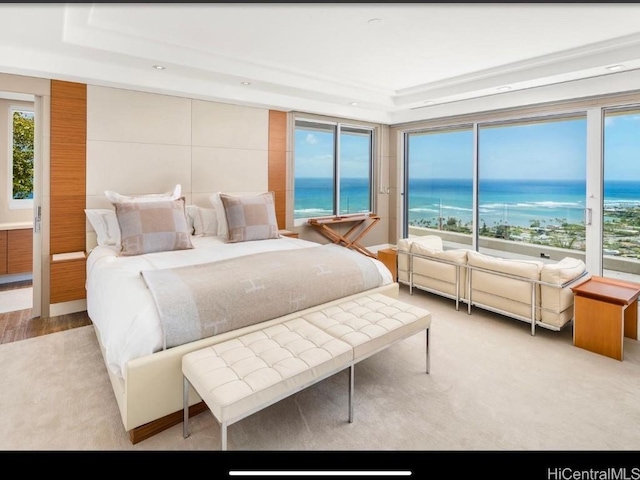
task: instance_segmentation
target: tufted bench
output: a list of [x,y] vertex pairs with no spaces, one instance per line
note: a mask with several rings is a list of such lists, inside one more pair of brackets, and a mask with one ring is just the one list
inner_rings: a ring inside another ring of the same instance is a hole
[[227,450],[227,427],[236,422],[346,368],[350,368],[349,391],[349,423],[353,421],[354,364],[395,343],[422,330],[426,331],[427,374],[429,371],[429,331],[431,315],[428,311],[402,302],[382,294],[371,294],[302,314],[297,317],[245,335],[186,354],[182,358],[183,386],[183,437],[189,437],[188,420],[189,386],[193,387],[211,411],[221,427],[221,449]]

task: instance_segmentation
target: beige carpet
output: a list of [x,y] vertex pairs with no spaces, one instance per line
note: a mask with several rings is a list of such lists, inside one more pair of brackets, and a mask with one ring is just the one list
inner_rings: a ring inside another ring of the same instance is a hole
[[[475,309],[470,317],[464,308],[456,313],[453,301],[417,291],[411,297],[402,286],[401,299],[429,308],[433,315],[431,331],[431,374],[425,374],[424,334],[418,334],[356,365],[355,422],[348,424],[347,372],[342,372],[229,427],[229,450],[333,450],[480,450],[640,450],[640,349],[637,341],[625,339],[625,360],[621,362],[574,347],[570,329],[557,333],[541,329],[531,337],[528,324]],[[191,437],[183,439],[181,424],[133,446],[124,430],[92,326],[88,326],[0,346],[0,450],[218,450],[220,445],[219,430],[209,411],[190,419]]]

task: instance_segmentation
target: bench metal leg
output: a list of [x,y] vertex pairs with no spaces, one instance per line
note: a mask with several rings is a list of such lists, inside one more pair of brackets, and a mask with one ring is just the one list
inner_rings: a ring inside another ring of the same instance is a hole
[[227,422],[222,422],[221,425],[221,450],[226,451],[227,449]]
[[189,418],[189,407],[188,403],[189,391],[189,383],[186,377],[183,376],[183,437],[186,438],[189,436],[188,420]]
[[353,406],[354,384],[354,365],[352,364],[349,368],[349,423],[353,423]]
[[430,360],[429,341],[429,328],[425,329],[426,335],[426,372],[428,375],[430,368]]

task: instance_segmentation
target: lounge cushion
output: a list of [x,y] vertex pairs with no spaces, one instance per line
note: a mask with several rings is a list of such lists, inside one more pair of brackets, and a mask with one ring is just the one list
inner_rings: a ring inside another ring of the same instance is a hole
[[[531,318],[531,286],[530,282],[478,270],[472,270],[471,286],[472,292],[472,301],[503,311],[512,313],[527,318]],[[467,259],[470,266],[504,274],[518,276],[526,279],[539,280],[543,263],[535,260],[504,259],[487,255],[473,251],[467,251]],[[539,287],[535,285],[536,291],[536,298],[539,305]],[[540,317],[538,311],[536,318]]]
[[[569,288],[561,289],[543,285],[541,287],[541,321],[545,323],[559,327],[563,326],[571,320],[573,316],[573,308],[574,298],[573,293]],[[582,260],[570,257],[566,257],[556,263],[545,264],[541,270],[540,281],[550,283],[556,285],[561,285],[581,275],[586,269],[586,265]]]

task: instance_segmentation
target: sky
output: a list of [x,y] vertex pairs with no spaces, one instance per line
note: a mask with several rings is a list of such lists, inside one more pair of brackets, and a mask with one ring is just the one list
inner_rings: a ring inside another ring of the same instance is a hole
[[[533,123],[518,125],[480,128],[479,149],[479,172],[482,179],[537,179],[582,180],[586,178],[586,119],[567,120]],[[470,129],[445,133],[412,135],[409,143],[410,157],[409,171],[412,178],[473,178],[473,135]],[[636,112],[623,115],[606,115],[605,120],[604,151],[605,155],[605,180],[640,180],[640,114]],[[332,134],[318,131],[296,129],[295,143],[296,153],[296,177],[333,177]],[[343,134],[341,140],[341,169],[343,177],[366,177],[368,173],[368,142],[366,137]]]
[[[319,131],[297,128],[295,135],[295,177],[329,178],[333,177],[333,134]],[[342,133],[340,139],[341,176],[347,178],[369,178],[369,163],[370,149],[368,136],[346,133]]]

